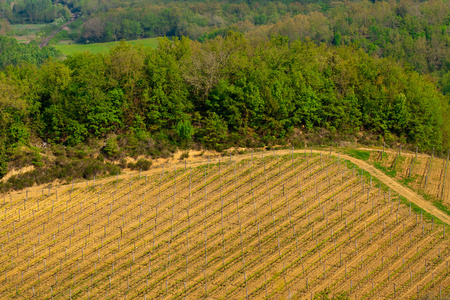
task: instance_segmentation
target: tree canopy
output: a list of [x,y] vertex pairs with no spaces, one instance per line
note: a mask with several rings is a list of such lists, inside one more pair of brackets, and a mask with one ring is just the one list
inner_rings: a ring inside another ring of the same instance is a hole
[[257,42],[247,39],[238,33],[230,32],[225,38],[220,36],[202,43],[185,38],[172,40],[161,38],[158,49],[139,48],[123,42],[106,54],[81,53],[68,57],[65,61],[49,60],[39,67],[30,64],[6,68],[0,76],[1,139],[9,145],[23,144],[32,137],[51,143],[73,146],[91,139],[105,139],[112,134],[117,135],[130,133],[128,143],[136,145],[151,138],[155,140],[161,139],[170,144],[188,146],[191,142],[220,150],[230,146],[255,146],[295,139],[299,134],[327,132],[342,136],[357,136],[362,132],[370,133],[375,140],[399,141],[418,145],[421,149],[449,147],[444,124],[449,105],[431,79],[401,65],[391,59],[372,56],[352,46],[318,46],[311,42],[296,41],[289,43],[286,37],[280,36]]

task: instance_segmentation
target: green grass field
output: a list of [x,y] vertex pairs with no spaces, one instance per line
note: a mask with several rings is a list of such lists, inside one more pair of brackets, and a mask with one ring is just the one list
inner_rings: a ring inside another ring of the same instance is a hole
[[13,30],[13,36],[21,43],[26,43],[31,41],[36,38],[36,35],[47,26],[49,25],[47,24],[13,24],[15,25],[11,25],[11,26]]
[[[110,48],[111,48],[120,43],[120,42],[95,43],[91,44],[64,44],[63,45],[64,41],[62,41],[58,44],[54,45],[55,48],[58,49],[66,55],[69,55],[80,52],[89,52],[95,54],[95,53],[108,52]],[[146,38],[148,39],[143,39],[128,41],[127,42],[133,45],[140,45],[148,47],[156,48],[158,44],[157,38]]]
[[44,23],[41,24],[15,24],[11,25],[12,29],[15,30],[26,30],[34,32],[37,32],[41,30],[46,26],[50,24]]

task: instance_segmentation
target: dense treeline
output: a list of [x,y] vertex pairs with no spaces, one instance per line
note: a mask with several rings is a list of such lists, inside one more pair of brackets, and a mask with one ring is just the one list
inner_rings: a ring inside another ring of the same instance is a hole
[[58,58],[62,56],[62,53],[54,48],[48,47],[41,49],[33,43],[27,44],[23,44],[19,43],[16,39],[4,36],[0,36],[0,70],[1,70],[10,65],[19,65],[23,63],[28,63],[36,65],[40,65],[44,62],[50,57],[54,58]]
[[[158,50],[135,47],[123,42],[106,54],[79,53],[63,61],[49,60],[39,68],[30,64],[17,67],[9,66],[0,76],[0,159],[3,163],[2,173],[6,172],[7,162],[19,157],[23,145],[42,145],[42,140],[59,152],[83,145],[100,148],[105,158],[117,158],[123,155],[158,155],[177,146],[183,148],[198,145],[219,150],[232,146],[256,146],[291,143],[302,146],[306,138],[317,137],[318,143],[331,143],[335,140],[383,141],[417,144],[422,150],[434,147],[439,150],[449,146],[444,120],[448,118],[448,103],[431,79],[386,58],[377,58],[351,46],[317,46],[311,42],[289,42],[282,36],[257,42],[245,38],[240,34],[229,32],[225,38],[219,37],[201,43],[184,38],[180,40],[160,39]],[[38,161],[40,148],[32,147],[32,155]],[[61,145],[68,147],[61,151]]]
[[391,1],[371,1],[367,0],[342,2],[336,1],[237,1],[204,2],[202,1],[164,2],[141,1],[137,0],[124,5],[122,1],[111,0],[95,6],[77,5],[77,1],[73,0],[70,5],[88,14],[78,40],[83,42],[106,41],[161,36],[185,36],[202,41],[206,39],[225,34],[230,29],[243,33],[252,38],[267,37],[280,34],[289,37],[290,41],[310,39],[317,44],[351,45],[355,44],[370,54],[374,53],[383,57],[393,57],[398,60],[409,64],[422,73],[433,73],[439,80],[441,90],[445,93],[450,92],[450,2],[442,0],[423,1],[413,0]]
[[80,21],[71,24],[70,38],[85,43],[135,39],[147,37],[174,36],[179,37],[186,36],[192,39],[203,41],[218,35],[225,35],[229,29],[243,33],[250,38],[268,37],[280,34],[289,37],[289,41],[310,39],[317,44],[351,45],[355,44],[370,54],[374,53],[383,57],[392,57],[414,67],[420,73],[432,73],[437,79],[443,93],[450,93],[450,1],[436,0],[421,1],[417,0],[382,1],[357,0],[344,2],[327,0],[319,1],[304,0],[296,1],[245,1],[241,0],[225,1],[170,1],[136,0],[126,2],[117,0],[94,1],[74,0],[65,0],[53,3],[49,0],[25,0],[19,1],[5,0],[0,3],[0,20],[6,17],[11,23],[24,22],[51,21],[58,17],[69,18],[68,8],[81,15]]
[[71,13],[67,6],[57,2],[53,3],[52,0],[25,0],[13,1],[5,0],[0,2],[0,19],[5,19],[14,24],[17,23],[50,23],[59,18],[69,19],[71,17]]

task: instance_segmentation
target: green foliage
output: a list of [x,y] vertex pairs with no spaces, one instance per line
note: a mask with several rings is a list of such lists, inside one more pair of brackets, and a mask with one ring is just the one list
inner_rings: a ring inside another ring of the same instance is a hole
[[185,152],[183,152],[180,156],[180,160],[183,160],[189,158],[189,152],[187,151]]
[[128,168],[132,169],[133,170],[141,170],[145,171],[149,170],[152,164],[152,162],[148,160],[141,158],[135,163],[130,162],[127,164]]
[[180,140],[184,142],[187,142],[191,140],[194,134],[194,128],[189,120],[183,120],[179,122],[178,121],[176,128],[176,132]]
[[198,138],[203,142],[206,147],[213,148],[219,150],[219,151],[224,149],[228,131],[227,124],[223,119],[221,119],[219,115],[214,112],[209,112],[209,113],[204,123],[203,127],[199,131]]
[[150,166],[151,168],[152,162],[150,161],[142,158],[140,159],[136,162],[136,166],[140,169],[145,170],[143,171],[149,170]]
[[110,175],[114,175],[120,173],[120,167],[107,163],[105,164],[94,159],[72,159],[70,160],[62,158],[49,165],[30,171],[24,173],[19,176],[17,175],[12,176],[5,182],[0,183],[0,191],[4,192],[11,189],[18,190],[33,186],[35,184],[42,184],[51,182],[57,179],[68,181],[74,179],[91,179],[95,176]]
[[4,177],[6,174],[8,170],[8,158],[7,158],[5,146],[3,142],[0,137],[0,179]]
[[27,143],[30,135],[28,129],[25,124],[18,119],[16,119],[16,121],[11,124],[9,128],[9,133],[10,143],[13,144],[23,144]]
[[[351,46],[317,46],[311,42],[290,42],[286,37],[276,36],[269,40],[249,40],[239,33],[228,32],[226,37],[219,36],[201,43],[186,38],[170,40],[160,39],[158,49],[150,50],[122,42],[107,54],[76,54],[63,61],[48,60],[38,68],[32,65],[9,66],[0,75],[0,140],[6,141],[4,152],[9,162],[18,161],[40,164],[33,153],[19,154],[21,145],[27,147],[28,141],[39,139],[53,145],[61,145],[61,149],[55,149],[55,156],[84,159],[100,150],[99,141],[107,139],[101,153],[108,159],[117,159],[126,155],[133,156],[168,157],[177,149],[197,145],[220,151],[232,146],[248,147],[286,144],[294,140],[299,146],[305,138],[315,144],[331,144],[344,139],[365,143],[382,141],[414,144],[425,150],[433,148],[440,151],[449,144],[450,128],[446,121],[450,112],[448,99],[442,95],[433,80],[399,64],[392,59],[377,58]],[[99,173],[97,164],[86,169],[87,174]],[[362,152],[351,152],[362,160],[368,157]]]
[[345,151],[345,153],[351,156],[361,160],[367,161],[370,157],[370,153],[369,151],[357,150],[352,149]]
[[0,36],[0,70],[1,70],[10,65],[16,66],[25,63],[29,63],[33,64],[40,65],[50,57],[57,58],[62,56],[61,52],[51,47],[46,47],[41,49],[36,45],[32,43],[28,44],[20,44],[15,38],[4,36]]
[[104,162],[105,159],[102,153],[98,154],[98,155],[96,159],[101,162]]
[[36,167],[42,167],[44,165],[42,161],[42,157],[39,151],[39,149],[35,148],[33,148],[33,153],[32,164]]
[[14,5],[10,6],[4,6],[2,9],[4,14],[8,16],[8,19],[12,22],[17,23],[21,23],[25,22],[32,23],[45,22],[47,23],[52,22],[56,19],[60,18],[64,18],[69,19],[71,15],[69,9],[58,2],[53,4],[51,0],[23,0],[21,1],[17,1]]
[[107,157],[112,158],[116,158],[120,151],[116,138],[111,138],[106,141],[106,145],[102,148],[102,151]]
[[[423,149],[442,149],[449,135],[443,128],[443,121],[450,111],[445,100],[432,82],[410,70],[404,69],[390,59],[375,59],[351,47],[318,47],[311,43],[294,42],[290,44],[286,38],[278,36],[268,41],[259,41],[254,48],[242,35],[228,32],[225,38],[219,37],[201,44],[185,39],[171,41],[161,38],[158,50],[147,51],[122,42],[107,55],[82,53],[72,56],[63,62],[49,61],[39,69],[15,68],[9,69],[5,80],[16,89],[19,99],[23,88],[31,92],[24,94],[29,110],[13,112],[7,116],[7,123],[12,141],[26,141],[32,123],[40,130],[35,132],[47,140],[72,146],[85,142],[88,138],[99,138],[112,134],[123,135],[121,147],[131,155],[161,155],[160,143],[166,150],[176,144],[185,148],[192,142],[199,142],[209,148],[221,150],[232,145],[251,146],[260,144],[283,143],[292,136],[296,128],[301,128],[309,134],[324,129],[330,141],[334,136],[352,136],[364,129],[389,141],[399,139],[403,142],[417,144]],[[31,115],[26,123],[11,120],[25,114]],[[118,153],[104,153],[108,156],[114,156]],[[155,137],[159,141],[155,148]]]

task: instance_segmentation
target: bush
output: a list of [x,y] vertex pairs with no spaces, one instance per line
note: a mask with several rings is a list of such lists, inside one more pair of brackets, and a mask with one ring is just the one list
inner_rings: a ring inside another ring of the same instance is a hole
[[107,157],[111,158],[115,158],[119,155],[120,151],[116,138],[111,138],[106,141],[106,145],[103,147],[102,151],[106,156]]
[[62,156],[66,154],[66,151],[63,145],[57,144],[53,144],[52,143],[51,148],[53,155],[58,156]]
[[75,157],[79,159],[85,158],[87,155],[87,153],[83,150],[79,150],[75,151]]
[[140,158],[136,163],[128,163],[127,167],[133,170],[145,170],[143,171],[149,170],[152,164],[152,162],[148,160]]
[[6,174],[8,170],[8,167],[7,156],[6,156],[4,144],[0,141],[0,179],[3,178]]
[[150,169],[150,168],[152,164],[152,162],[148,160],[144,159],[143,160],[142,158],[138,160],[136,164],[136,167],[145,171]]
[[32,164],[37,167],[42,167],[44,165],[42,161],[42,157],[37,148],[35,149],[33,149],[33,153]]
[[10,177],[6,182],[0,184],[0,191],[4,192],[11,189],[18,190],[33,186],[35,184],[43,184],[51,182],[57,179],[64,180],[68,182],[75,178],[91,179],[95,176],[110,175],[115,175],[120,173],[120,167],[107,163],[105,164],[94,159],[86,159],[70,160],[61,158],[54,162],[52,165]]
[[187,151],[185,152],[183,152],[180,157],[180,161],[181,160],[189,158],[189,152]]
[[127,167],[127,163],[126,159],[122,158],[124,159],[121,159],[119,163],[119,167],[123,169]]
[[102,153],[100,153],[99,155],[98,153],[97,159],[98,161],[103,162],[104,162],[104,157]]
[[179,139],[183,142],[188,142],[192,140],[192,136],[194,135],[194,128],[189,120],[183,120],[178,123],[176,127],[176,132]]

